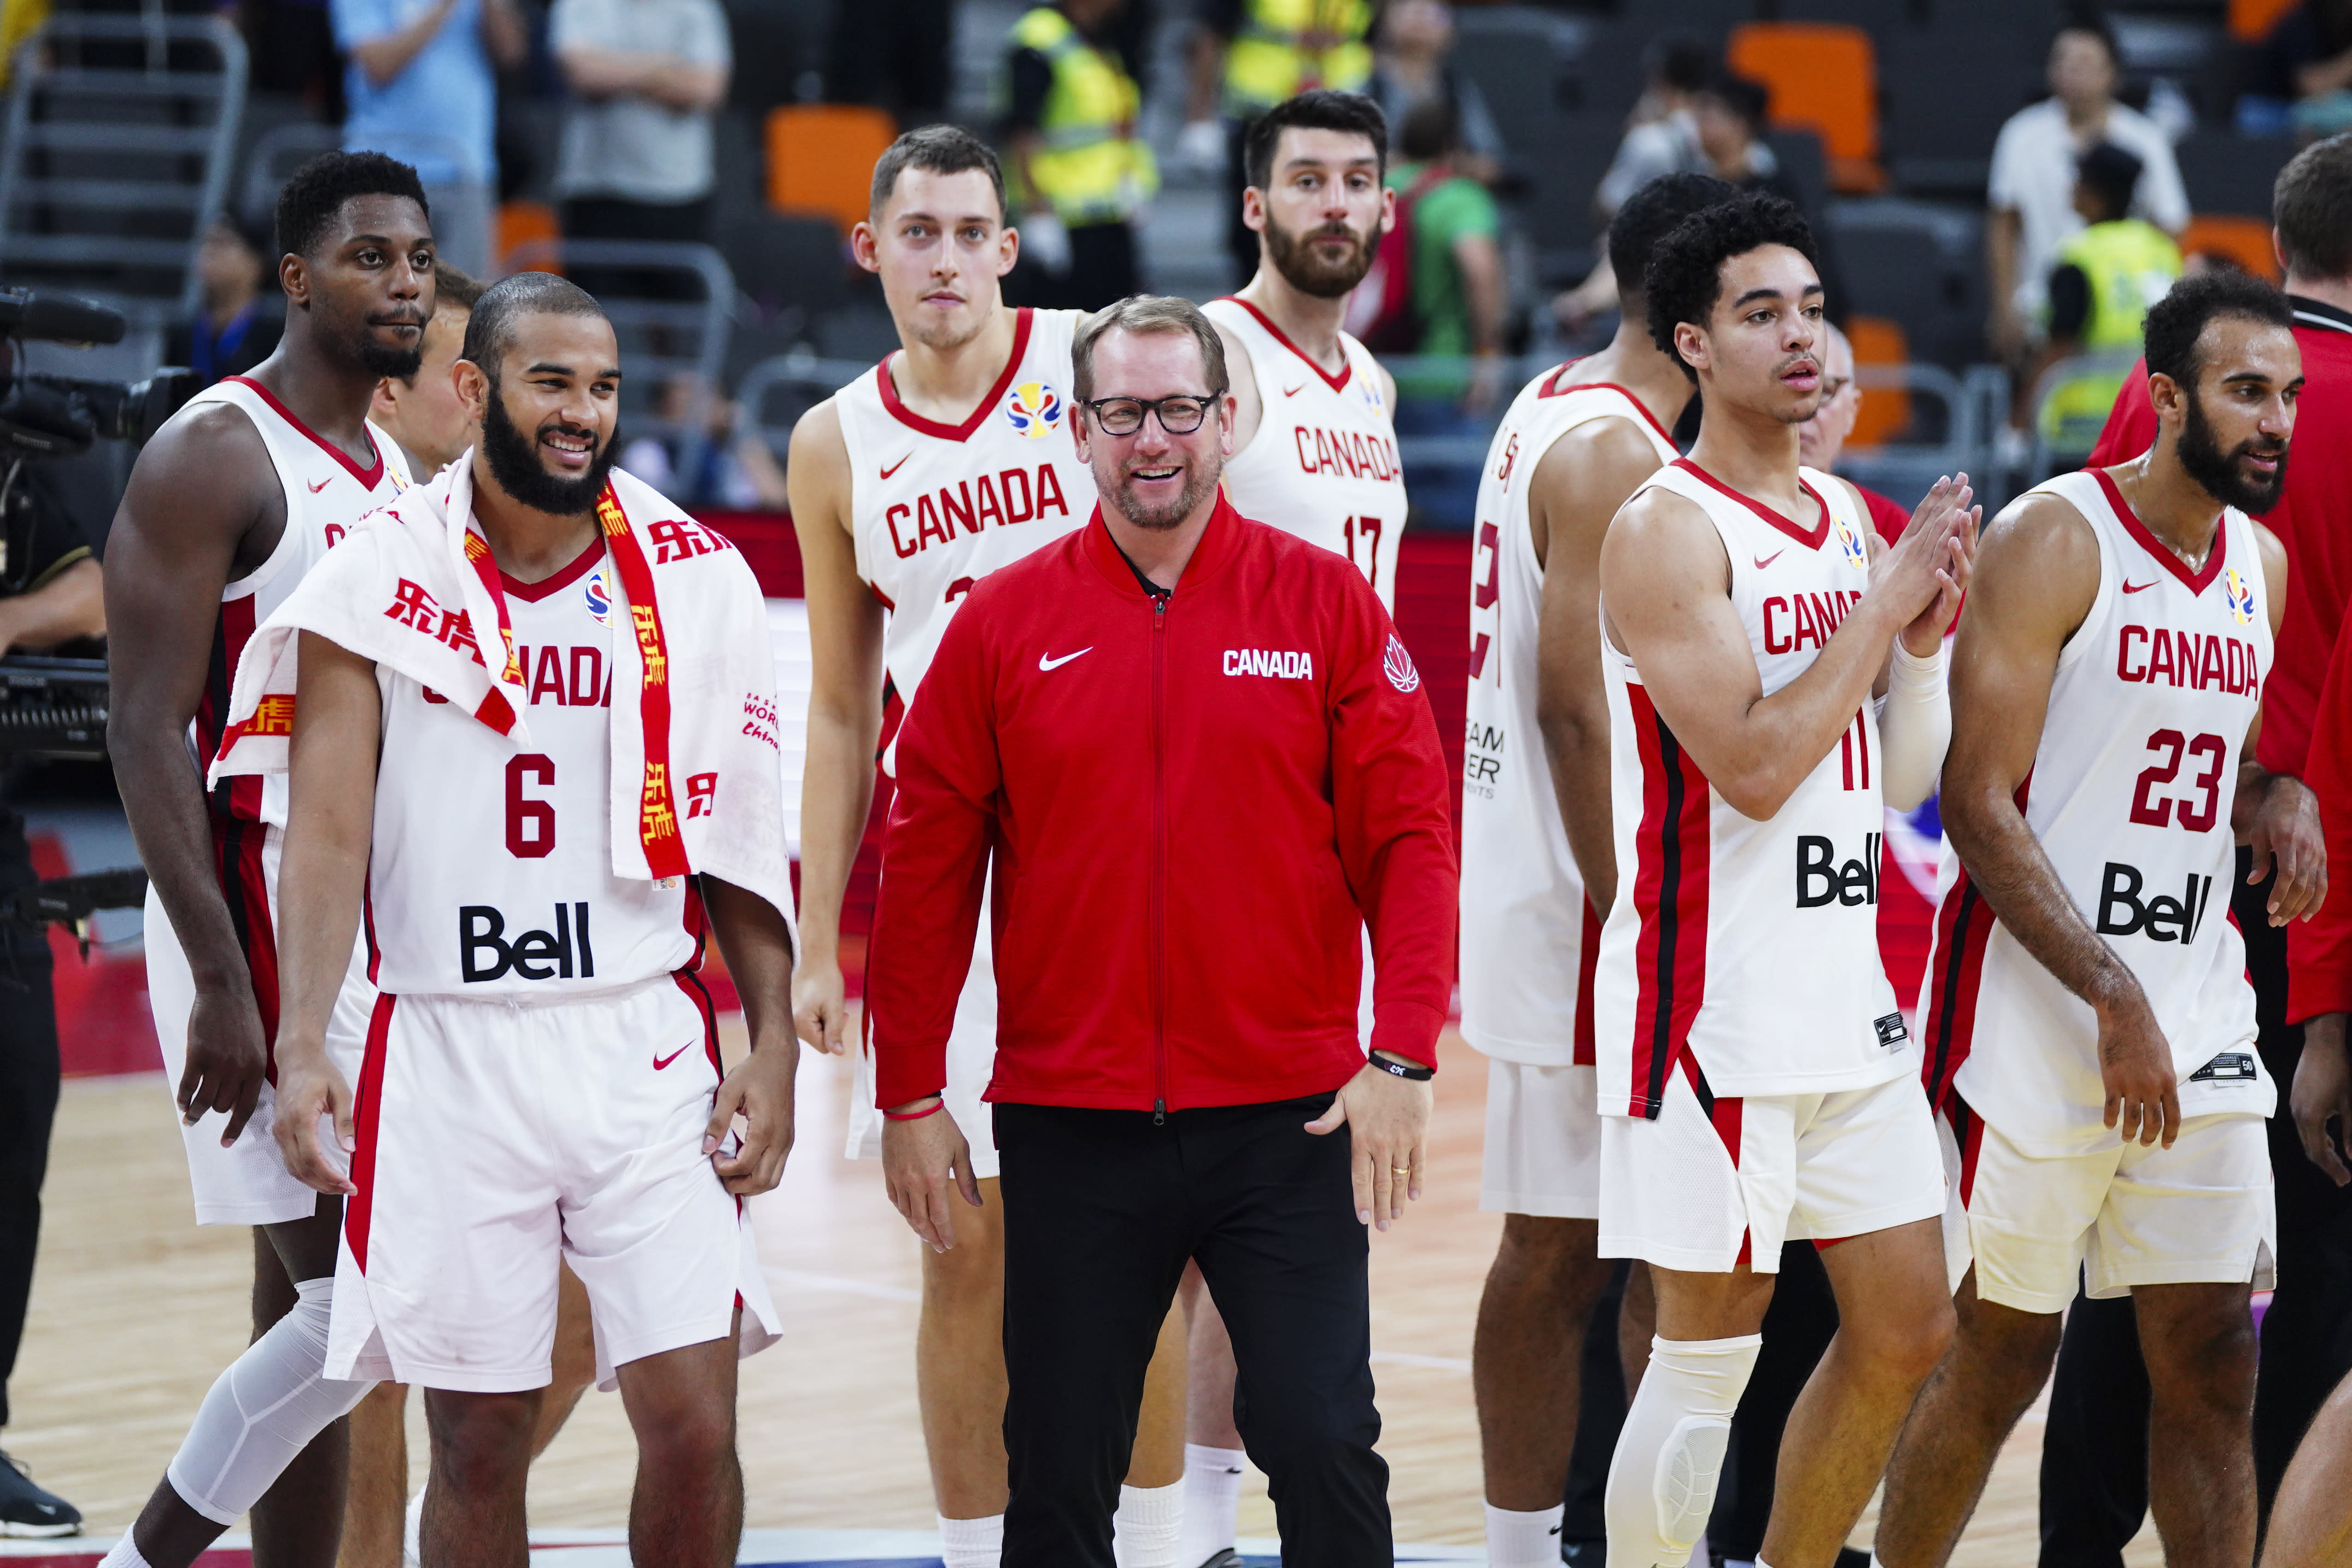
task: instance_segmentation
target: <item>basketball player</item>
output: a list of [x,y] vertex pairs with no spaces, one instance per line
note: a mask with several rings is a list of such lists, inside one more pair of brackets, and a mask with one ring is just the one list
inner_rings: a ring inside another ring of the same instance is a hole
[[1598,643],[1598,558],[1610,521],[1640,486],[1677,454],[1669,436],[1692,395],[1692,382],[1651,339],[1639,284],[1654,244],[1690,215],[1737,195],[1729,184],[1700,174],[1672,174],[1645,184],[1612,218],[1608,238],[1614,274],[1637,285],[1622,293],[1619,331],[1602,353],[1546,372],[1522,389],[1496,430],[1480,483],[1471,603],[1470,725],[1464,775],[1461,984],[1464,1037],[1489,1058],[1481,1208],[1506,1214],[1502,1239],[1482,1296],[1472,1364],[1482,1436],[1488,1561],[1498,1568],[1532,1568],[1559,1561],[1565,1482],[1575,1439],[1584,1326],[1611,1273],[1597,1253],[1601,1125],[1594,1078],[1590,981],[1601,921],[1616,891],[1609,807],[1608,710]]
[[[371,519],[269,621],[242,662],[220,771],[291,765],[279,1145],[290,1169],[320,1190],[349,1194],[327,1371],[424,1384],[434,1447],[421,1555],[431,1565],[520,1563],[526,1552],[523,1485],[554,1336],[559,1258],[568,1259],[592,1298],[601,1375],[621,1390],[638,1447],[632,1560],[715,1568],[732,1563],[742,1520],[733,1426],[737,1358],[774,1341],[774,1318],[740,1202],[777,1184],[793,1131],[789,884],[774,746],[772,674],[758,588],[738,552],[612,466],[621,370],[612,326],[593,300],[564,279],[526,272],[487,290],[473,312],[457,378],[483,437],[467,460]],[[363,902],[372,968],[381,982],[360,1075],[346,1079],[325,1047],[341,954],[361,929]],[[743,1001],[751,1054],[721,1079],[714,1015],[694,970],[706,930],[718,936]],[[330,1113],[343,1160],[324,1153],[318,1120]]]
[[1958,1287],[1959,1332],[1904,1432],[1879,1528],[1879,1561],[1906,1568],[1944,1563],[1973,1508],[2000,1443],[2046,1379],[2080,1271],[2095,1299],[2131,1295],[2151,1392],[2148,1495],[2169,1563],[2193,1568],[2250,1563],[2257,1528],[2250,1443],[2255,1352],[2248,1289],[2268,1286],[2275,1245],[2266,1126],[2276,1092],[2253,1047],[2257,1019],[2240,934],[2225,914],[2236,839],[2252,843],[2255,881],[2278,869],[2266,916],[2277,927],[2316,908],[2326,881],[2318,813],[2307,788],[2252,761],[2262,686],[2286,599],[2285,554],[2251,517],[2279,499],[2304,373],[2285,296],[2242,273],[2210,273],[2182,281],[2150,311],[2145,331],[2150,396],[2160,420],[2153,447],[2130,462],[2053,479],[2006,508],[1990,532],[1955,655],[1955,731],[1941,806],[1950,847],[1923,1030],[1927,1081],[1949,1130],[1973,1267]]
[[[398,444],[414,480],[430,481],[476,443],[479,430],[457,392],[454,374],[471,312],[484,286],[444,259],[435,262],[436,305],[424,334],[421,366],[411,377],[384,376],[371,403],[372,422]],[[420,1487],[411,1498],[405,1431],[406,1385],[384,1382],[372,1390],[350,1414],[351,1458],[340,1568],[397,1568],[402,1560],[415,1561],[423,1494]],[[567,1266],[561,1274],[553,1380],[542,1398],[531,1450],[534,1458],[551,1442],[594,1379],[594,1352],[585,1291]]]
[[[1394,195],[1382,185],[1388,130],[1379,104],[1361,94],[1318,89],[1285,100],[1250,126],[1241,221],[1258,237],[1258,269],[1240,292],[1202,307],[1223,340],[1235,408],[1224,486],[1236,509],[1350,558],[1392,612],[1397,549],[1409,505],[1395,446],[1393,379],[1360,342],[1340,330],[1348,296],[1369,271],[1394,216]],[[1235,1370],[1230,1339],[1196,1268],[1188,1268],[1181,1294],[1189,1315],[1190,1380],[1181,1566],[1221,1563],[1233,1548],[1244,1455],[1233,1411]],[[1371,975],[1366,963],[1361,1026],[1369,1031]]]
[[1646,1260],[1655,1288],[1657,1336],[1619,1439],[1607,1489],[1608,1559],[1620,1568],[1684,1563],[1706,1523],[1735,1406],[1753,1364],[1784,1237],[1817,1238],[1843,1313],[1839,1332],[1792,1414],[1761,1565],[1827,1568],[1868,1500],[1906,1410],[1950,1336],[1951,1309],[1939,1234],[1945,1186],[1903,1021],[1877,954],[1874,902],[1885,804],[1914,805],[1931,789],[1948,721],[1940,693],[1941,641],[1967,578],[1975,523],[1965,477],[1937,482],[1899,544],[1874,556],[1868,511],[1850,485],[1800,466],[1798,426],[1822,401],[1822,292],[1807,226],[1785,201],[1748,195],[1696,212],[1657,244],[1644,277],[1650,330],[1699,386],[1706,411],[1692,455],[1658,469],[1612,522],[1600,556],[1603,664],[1609,686],[1616,889],[1593,981],[1601,1135],[1600,1254]]
[[[241,778],[207,792],[192,755],[210,756],[226,724],[230,677],[252,632],[362,516],[388,502],[405,482],[397,448],[366,416],[379,378],[415,374],[425,324],[434,310],[433,243],[425,195],[413,170],[380,154],[332,153],[300,168],[282,190],[275,215],[288,318],[280,347],[248,377],[233,377],[200,393],[142,451],[114,526],[106,580],[113,683],[109,749],[151,885],[146,933],[150,990],[168,1076],[175,1081],[199,1223],[256,1226],[256,1342],[214,1384],[169,1471],[106,1563],[181,1568],[250,1509],[257,1560],[265,1566],[331,1564],[340,1537],[344,1455],[341,1428],[317,1439],[368,1386],[323,1377],[340,1204],[290,1176],[272,1140],[272,1049],[279,1015],[278,871],[286,798],[282,784]],[[356,969],[331,1030],[335,1048],[356,1060],[373,991]]]
[[[1095,504],[1094,480],[1070,437],[1071,339],[1082,313],[1008,308],[1000,285],[1018,257],[1018,233],[1005,226],[1003,180],[994,153],[965,131],[939,124],[903,134],[876,164],[869,217],[852,231],[858,263],[879,276],[902,349],[803,417],[794,432],[787,475],[803,563],[814,664],[802,814],[803,957],[794,979],[795,1022],[803,1038],[829,1053],[844,1050],[848,1018],[838,939],[843,894],[870,813],[877,756],[887,774],[894,760],[879,744],[887,691],[910,702],[950,617],[977,579],[1082,526]],[[982,1103],[994,1058],[995,984],[984,926],[958,1012],[947,1093],[959,1126],[968,1130],[983,1205],[961,1216],[952,1249],[925,1252],[917,1384],[947,1568],[996,1568],[1008,1486],[1002,1426],[1006,1389],[1001,1331],[1003,1243],[990,1120]],[[1171,1313],[1120,1510],[1121,1560],[1131,1568],[1171,1568],[1181,1509],[1181,1321]],[[860,1042],[849,1141],[852,1157],[880,1158],[869,1056]]]

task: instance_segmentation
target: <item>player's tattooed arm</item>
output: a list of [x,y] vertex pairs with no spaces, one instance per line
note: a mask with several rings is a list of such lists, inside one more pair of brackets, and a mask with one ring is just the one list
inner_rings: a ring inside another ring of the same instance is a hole
[[[741,997],[751,1053],[728,1072],[717,1093],[703,1147],[727,1190],[740,1196],[767,1192],[779,1184],[794,1137],[794,1082],[798,1058],[790,999],[793,954],[790,930],[782,913],[756,893],[707,875],[699,879],[703,900],[731,977]],[[740,1148],[730,1155],[723,1151],[727,1132],[739,1115],[744,1123]]]
[[346,1159],[330,1159],[318,1145],[319,1118],[331,1114],[341,1155],[353,1150],[353,1089],[328,1058],[324,1037],[357,940],[372,845],[383,710],[374,664],[311,632],[302,632],[299,640],[289,811],[280,878],[282,920],[280,1024],[275,1056],[278,1107],[273,1128],[289,1173],[323,1193],[351,1194]]
[[1953,734],[1945,765],[1940,809],[1945,828],[1972,882],[2005,927],[2036,961],[2095,1011],[2106,1122],[2127,1141],[2172,1142],[2181,1120],[2170,1050],[2137,978],[2083,917],[2022,815],[2017,796],[2038,751],[2060,652],[2090,611],[2100,578],[2098,546],[2088,524],[2069,504],[2052,497],[2029,496],[2010,506],[1987,531],[1955,646],[1951,683]]
[[1566,833],[1591,904],[1604,918],[1615,896],[1616,873],[1611,813],[1610,726],[1598,616],[1601,546],[1612,517],[1659,466],[1655,447],[1630,420],[1615,417],[1590,421],[1567,432],[1544,453],[1528,482],[1529,527],[1542,572],[1538,632],[1537,719]]
[[882,704],[884,610],[857,574],[851,534],[852,477],[837,410],[829,399],[804,414],[793,432],[787,471],[788,490],[800,541],[814,666],[803,785],[799,969],[793,981],[793,1016],[801,1039],[827,1053],[842,1053],[846,1029],[845,987],[839,965],[839,917],[846,884],[871,809]]
[[1972,494],[1964,481],[1940,480],[1922,506],[1927,516],[1873,570],[1871,584],[1804,674],[1767,698],[1746,629],[1729,598],[1731,567],[1718,533],[1696,504],[1670,491],[1652,490],[1629,504],[1611,524],[1601,552],[1601,590],[1609,638],[1634,659],[1651,700],[1716,788],[1737,810],[1757,821],[1771,818],[1833,744],[1870,694],[1894,638],[1925,612],[1949,581]]
[[[2316,913],[2326,897],[2327,881],[2326,840],[2316,795],[2297,777],[2272,773],[2253,759],[2262,721],[2259,710],[2243,742],[2231,816],[2237,839],[2252,849],[2248,883],[2258,884],[2276,868],[2277,876],[2266,902],[2269,922],[2276,927]],[[2274,641],[2284,617],[2288,564],[2284,546],[2270,531],[2257,522],[2253,526],[2265,577],[2268,618]]]
[[192,969],[195,991],[177,1101],[187,1122],[215,1110],[228,1113],[223,1143],[235,1142],[253,1111],[267,1068],[266,1047],[251,976],[216,874],[201,764],[191,760],[185,737],[207,679],[223,586],[266,562],[285,527],[285,500],[269,453],[242,411],[224,405],[200,409],[175,420],[142,452],[112,526],[102,586],[110,637],[110,755],[141,858]]

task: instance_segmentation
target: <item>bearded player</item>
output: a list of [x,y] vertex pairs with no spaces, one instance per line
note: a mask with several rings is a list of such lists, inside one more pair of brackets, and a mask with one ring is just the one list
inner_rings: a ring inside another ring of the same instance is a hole
[[1598,641],[1598,560],[1610,520],[1643,483],[1678,455],[1669,435],[1693,394],[1692,382],[1650,336],[1639,283],[1655,243],[1693,213],[1733,197],[1733,186],[1700,174],[1670,174],[1640,189],[1615,214],[1607,237],[1616,277],[1632,281],[1616,336],[1601,353],[1547,371],[1522,389],[1497,428],[1480,482],[1471,604],[1471,659],[1464,789],[1461,981],[1464,1037],[1489,1058],[1481,1208],[1505,1214],[1502,1240],[1482,1296],[1472,1365],[1482,1432],[1488,1561],[1500,1568],[1557,1563],[1587,1320],[1610,1272],[1597,1253],[1600,1140],[1590,992],[1601,917],[1615,897],[1615,862],[1609,806],[1609,721]]
[[2150,1390],[2148,1496],[2169,1563],[2205,1568],[2251,1562],[2257,1527],[2251,1438],[2256,1352],[2248,1292],[2269,1284],[2276,1232],[2266,1126],[2276,1093],[2255,1047],[2256,1006],[2228,895],[2238,841],[2253,846],[2253,881],[2279,870],[2266,911],[2273,927],[2316,910],[2326,886],[2318,810],[2307,787],[2252,761],[2262,691],[2286,599],[2285,553],[2252,517],[2280,499],[2304,371],[2286,297],[2242,273],[2185,279],[2148,312],[2145,344],[2157,438],[2138,458],[2046,481],[1995,520],[1955,650],[1952,744],[1941,805],[1950,844],[1924,1026],[1927,1081],[1950,1133],[1973,1268],[1958,1287],[1958,1334],[1903,1434],[1879,1526],[1879,1561],[1904,1568],[1944,1563],[1967,1521],[2000,1442],[2045,1380],[2081,1274],[2093,1298],[2131,1297]]
[[1650,331],[1698,386],[1706,411],[1693,452],[1653,474],[1610,525],[1600,557],[1602,651],[1609,697],[1617,894],[1601,936],[1593,997],[1601,1136],[1600,1254],[1644,1259],[1655,1287],[1657,1335],[1617,1443],[1606,1492],[1609,1561],[1622,1568],[1683,1564],[1705,1527],[1738,1399],[1753,1367],[1784,1237],[1815,1238],[1839,1300],[1841,1328],[1790,1417],[1760,1565],[1828,1568],[1871,1494],[1906,1411],[1950,1337],[1951,1311],[1940,1231],[1946,1185],[1911,1043],[1879,957],[1874,905],[1885,806],[1916,805],[1931,789],[1948,725],[1940,680],[1943,635],[1966,584],[1975,525],[1965,478],[1937,483],[1897,546],[1875,552],[1867,509],[1850,485],[1801,467],[1798,429],[1823,398],[1822,291],[1810,230],[1790,204],[1746,195],[1692,215],[1657,244],[1644,275]]
[[[1010,308],[1000,290],[1018,255],[1018,233],[1005,226],[1003,178],[993,153],[967,132],[934,125],[903,134],[876,164],[869,216],[852,232],[858,264],[879,275],[902,349],[803,417],[793,435],[787,474],[803,563],[814,665],[802,812],[802,959],[793,982],[796,1027],[811,1045],[839,1054],[850,1036],[839,942],[842,898],[871,809],[877,760],[887,774],[892,755],[879,748],[887,692],[910,702],[947,623],[975,580],[1082,526],[1094,507],[1095,485],[1070,437],[1071,341],[1082,313]],[[994,1058],[995,991],[984,923],[949,1046],[948,1104],[970,1140],[982,1205],[961,1215],[952,1248],[925,1252],[917,1385],[947,1568],[995,1568],[1008,1490],[1002,1426],[1006,1389],[1001,1335],[1003,1240],[990,1120],[982,1101]],[[1118,1521],[1122,1562],[1141,1568],[1172,1565],[1181,1502],[1181,1320],[1173,1315],[1153,1377]],[[879,1158],[881,1121],[873,1093],[871,1058],[860,1041],[848,1144],[852,1157]]]
[[[396,447],[366,418],[379,378],[414,374],[435,299],[433,242],[425,200],[414,171],[380,154],[334,153],[306,164],[283,187],[275,215],[288,321],[279,348],[251,374],[203,391],[142,452],[114,527],[106,575],[113,692],[108,746],[151,885],[146,931],[150,989],[168,1075],[175,1081],[199,1223],[256,1226],[255,1342],[213,1386],[165,1476],[107,1564],[182,1568],[248,1509],[263,1568],[334,1563],[340,1533],[344,1457],[341,1431],[319,1437],[369,1386],[323,1376],[341,1204],[294,1179],[273,1142],[272,1054],[279,1013],[278,870],[287,798],[282,784],[240,778],[208,792],[192,756],[211,756],[226,722],[231,674],[252,632],[362,516],[387,503],[406,483]],[[355,1065],[373,994],[356,961],[329,1031],[334,1049]]]

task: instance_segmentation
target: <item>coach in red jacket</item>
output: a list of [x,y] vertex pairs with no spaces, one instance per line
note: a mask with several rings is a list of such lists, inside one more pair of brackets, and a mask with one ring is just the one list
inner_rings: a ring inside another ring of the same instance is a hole
[[[1252,1459],[1269,1474],[1288,1563],[1360,1566],[1393,1556],[1369,1360],[1366,1224],[1386,1226],[1419,1190],[1436,1039],[1448,1006],[1456,876],[1441,749],[1419,677],[1376,596],[1348,560],[1234,512],[1218,489],[1234,411],[1218,333],[1189,301],[1135,297],[1105,310],[1076,336],[1072,416],[1102,500],[1085,529],[982,580],[950,624],[905,724],[867,984],[891,1198],[927,1243],[952,1246],[951,1186],[978,1205],[961,1134],[940,1103],[945,1047],[994,852],[998,1049],[991,1091],[1005,1210],[1006,1567],[1112,1565],[1112,1517],[1136,1426],[1145,1369],[1187,1258],[1196,1258],[1232,1332],[1240,1374],[1235,1413]],[[1377,962],[1372,1061],[1357,1043],[1361,931],[1369,921]]]

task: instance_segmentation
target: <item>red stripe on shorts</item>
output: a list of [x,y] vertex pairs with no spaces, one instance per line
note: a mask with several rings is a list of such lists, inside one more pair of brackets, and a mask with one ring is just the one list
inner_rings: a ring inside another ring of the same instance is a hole
[[383,1082],[388,1035],[397,998],[392,994],[379,994],[372,1014],[355,1104],[355,1143],[351,1164],[351,1178],[356,1193],[346,1203],[344,1237],[362,1274],[367,1265]]
[[703,1020],[706,1054],[714,1070],[723,1074],[715,1010],[708,992],[698,978],[687,970],[672,972],[672,977],[690,1003],[696,1006]]
[[1705,991],[1708,907],[1710,785],[1637,684],[1627,686],[1641,768],[1644,807],[1636,835],[1637,999],[1632,1055],[1630,1114],[1654,1119],[1660,1113],[1669,1072],[1686,1051],[1688,1036]]
[[1598,949],[1601,943],[1601,921],[1588,897],[1580,900],[1582,906],[1576,995],[1572,1017],[1572,1064],[1591,1067],[1597,1060],[1594,1017],[1593,988],[1597,972]]
[[[1714,1095],[1694,1054],[1685,1051],[1679,1062],[1699,1107],[1723,1142],[1735,1173],[1740,1167],[1745,1100],[1741,1097],[1720,1097]],[[1744,1226],[1739,1251],[1734,1261],[1734,1268],[1752,1262],[1752,1229]]]

